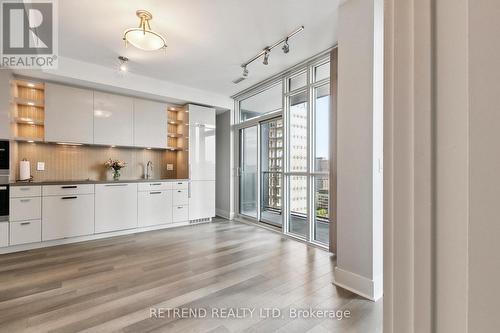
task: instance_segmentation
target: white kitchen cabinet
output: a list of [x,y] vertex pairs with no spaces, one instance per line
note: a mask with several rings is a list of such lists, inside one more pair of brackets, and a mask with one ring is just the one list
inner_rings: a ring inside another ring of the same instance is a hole
[[94,91],[94,143],[106,145],[133,146],[134,138],[134,129],[133,98],[100,92]]
[[11,186],[10,189],[10,198],[35,197],[37,197],[41,196],[41,186],[33,186],[27,185],[29,186]]
[[138,223],[139,227],[144,227],[172,223],[172,190],[154,191],[138,192]]
[[173,222],[175,223],[180,222],[184,222],[188,221],[189,217],[189,213],[188,206],[185,206],[179,205],[177,206],[173,206]]
[[93,121],[93,91],[84,89],[49,83],[45,83],[45,118],[44,122],[45,136],[45,141],[52,142],[82,143],[87,144],[92,144],[94,140],[93,135],[94,128]]
[[28,221],[10,222],[10,245],[17,245],[37,242],[41,241],[41,220],[32,220]]
[[189,105],[189,178],[192,180],[215,180],[216,146],[215,109],[193,105]]
[[134,99],[134,146],[138,147],[153,148],[167,148],[167,118],[166,105],[162,103],[146,100],[138,99]]
[[3,247],[5,247],[9,245],[9,222],[0,222],[0,248]]
[[84,194],[82,195],[56,196],[43,196],[42,231],[42,241],[86,235],[90,235],[94,233],[94,194]]
[[125,183],[112,183],[108,184],[99,184],[95,185],[95,232],[98,233],[136,228],[138,224],[137,207],[137,184]]
[[210,218],[215,216],[215,181],[191,181],[190,186],[189,195],[190,193],[189,202],[189,220],[194,220],[199,219]]
[[187,205],[189,204],[188,193],[188,189],[175,189],[177,190],[173,190],[173,205]]
[[47,196],[66,196],[70,195],[89,194],[94,194],[94,184],[68,184],[66,185],[49,185],[43,186],[42,192],[44,197]]
[[158,191],[171,190],[172,188],[172,182],[153,182],[149,183],[139,183],[138,186],[138,191],[140,192],[145,191],[143,192],[152,191]]
[[0,72],[0,139],[9,140],[11,135],[10,134],[10,128],[11,124],[10,117],[11,110],[10,103],[11,98],[10,95],[11,90],[10,85],[10,80],[12,79],[12,75],[10,70],[2,69]]
[[24,198],[10,198],[9,215],[9,221],[16,221],[35,220],[41,218],[41,197],[28,197]]

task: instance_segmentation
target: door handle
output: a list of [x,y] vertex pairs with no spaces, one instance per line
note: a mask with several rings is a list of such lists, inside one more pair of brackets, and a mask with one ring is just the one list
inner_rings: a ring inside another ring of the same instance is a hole
[[30,199],[21,199],[20,202],[26,203],[24,202],[29,202],[32,200]]
[[23,222],[19,224],[22,226],[29,225],[32,223],[30,222]]
[[163,192],[150,192],[151,195],[160,194]]
[[188,185],[188,198],[191,198],[191,182],[189,182]]
[[74,185],[73,185],[71,186],[63,186],[60,188],[65,189],[74,189],[79,187]]
[[121,187],[128,186],[128,184],[107,184],[104,186],[109,187]]
[[70,197],[63,197],[60,199],[66,200],[73,199],[77,199],[77,196],[72,196]]

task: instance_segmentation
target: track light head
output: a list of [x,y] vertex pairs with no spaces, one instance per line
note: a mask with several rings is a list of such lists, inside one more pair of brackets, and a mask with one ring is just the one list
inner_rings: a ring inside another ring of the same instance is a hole
[[242,76],[246,78],[247,77],[248,77],[249,72],[246,66],[245,67],[244,65],[243,70]]
[[128,67],[127,62],[128,64],[129,59],[123,56],[119,56],[118,58],[119,62],[119,71],[123,73],[127,72],[128,71]]
[[282,49],[285,54],[289,53],[290,48],[288,42],[288,37],[287,37],[284,42],[284,46],[283,44]]
[[265,49],[265,50],[263,62],[264,65],[268,65],[269,61],[269,57],[270,49],[269,48]]

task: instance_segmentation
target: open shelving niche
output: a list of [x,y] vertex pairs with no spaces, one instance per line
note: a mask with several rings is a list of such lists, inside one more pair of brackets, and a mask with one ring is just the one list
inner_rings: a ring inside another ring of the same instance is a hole
[[19,141],[40,142],[44,140],[44,84],[39,82],[29,82],[19,79],[11,80],[11,96],[12,132],[15,140]]
[[167,106],[167,148],[173,156],[172,155],[173,164],[177,166],[176,175],[178,179],[187,179],[189,176],[188,164],[189,132],[189,114],[187,106]]

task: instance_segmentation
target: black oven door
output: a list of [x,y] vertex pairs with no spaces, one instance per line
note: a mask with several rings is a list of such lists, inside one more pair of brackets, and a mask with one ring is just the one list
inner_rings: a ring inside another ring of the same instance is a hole
[[0,141],[0,170],[5,170],[9,169],[9,141],[2,141],[4,140]]
[[0,184],[0,221],[4,220],[9,214],[9,185],[4,185]]

